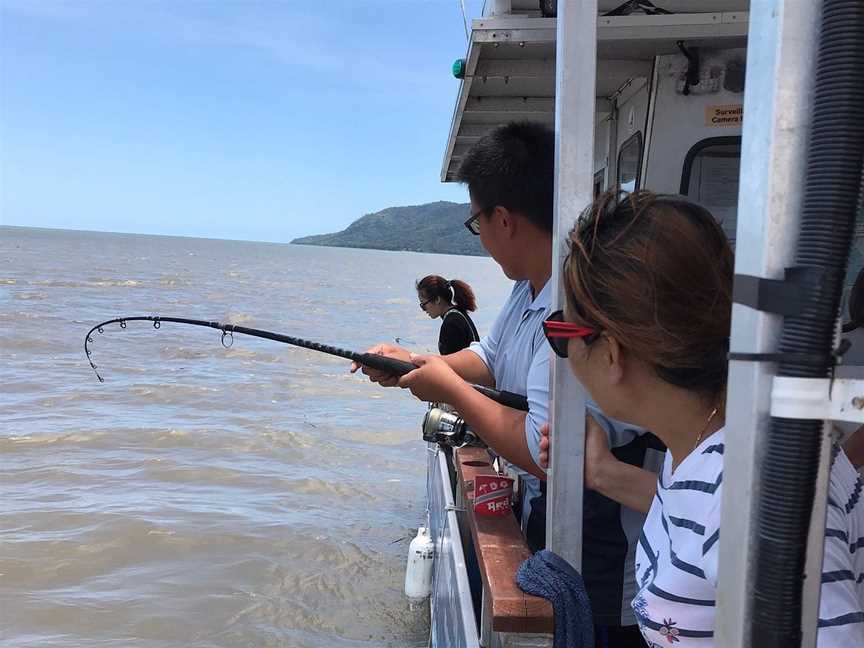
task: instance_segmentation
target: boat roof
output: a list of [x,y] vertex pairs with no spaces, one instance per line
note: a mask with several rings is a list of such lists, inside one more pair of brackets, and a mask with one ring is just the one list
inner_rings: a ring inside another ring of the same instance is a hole
[[[465,74],[461,83],[441,171],[441,181],[453,181],[464,154],[486,131],[512,121],[531,120],[554,126],[555,86],[556,18],[544,18],[537,12],[522,8],[523,0],[512,0],[512,14],[485,16],[473,21],[468,51],[465,60]],[[684,41],[687,45],[712,48],[745,47],[748,22],[747,0],[681,0],[655,1],[655,5],[676,13],[660,15],[635,14],[620,16],[602,15],[622,4],[621,0],[600,0],[597,28],[597,70],[595,94],[598,114],[608,113],[613,97],[634,79],[650,77],[654,56],[679,52],[678,41]]]

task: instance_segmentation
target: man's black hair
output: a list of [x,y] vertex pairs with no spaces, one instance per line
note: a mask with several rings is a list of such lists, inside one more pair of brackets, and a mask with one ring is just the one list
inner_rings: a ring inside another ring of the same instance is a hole
[[456,180],[467,185],[472,199],[476,205],[487,213],[498,205],[523,215],[543,230],[551,233],[553,224],[554,164],[554,132],[547,127],[537,122],[514,122],[488,132],[470,149],[461,162]]

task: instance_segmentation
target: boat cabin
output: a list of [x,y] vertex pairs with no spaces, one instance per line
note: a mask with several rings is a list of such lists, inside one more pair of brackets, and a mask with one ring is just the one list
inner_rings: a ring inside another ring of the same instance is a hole
[[[736,249],[736,272],[776,278],[790,262],[794,241],[789,220],[771,218],[779,210],[792,210],[800,201],[819,3],[793,3],[772,0],[740,0],[489,0],[470,24],[467,52],[452,66],[459,88],[441,170],[441,181],[452,182],[464,154],[488,130],[513,121],[533,120],[556,128],[556,183],[555,268],[561,268],[566,237],[581,210],[600,192],[615,187],[687,195],[717,216]],[[547,601],[523,594],[515,584],[515,569],[529,553],[515,520],[474,517],[469,501],[475,477],[493,471],[486,451],[468,447],[456,451],[452,478],[444,452],[429,444],[430,523],[436,544],[435,583],[432,596],[432,645],[452,647],[551,646],[552,612]],[[752,533],[755,515],[752,492],[759,489],[760,434],[728,438],[723,525],[732,531],[721,540],[721,582],[718,589],[717,646],[746,647],[753,610],[745,594],[751,586],[752,550],[738,539]],[[547,545],[578,568],[581,560],[582,481],[584,395],[561,359],[554,358],[551,385],[552,464],[549,473]],[[771,377],[763,364],[731,362],[728,421],[737,416],[739,429],[760,430],[767,424]],[[732,351],[762,353],[775,347],[780,317],[734,305]],[[819,578],[805,594],[804,646],[814,646]],[[465,565],[476,560],[482,576],[481,617],[475,617]],[[824,519],[824,499],[817,498],[813,519]],[[821,566],[821,542],[810,549]],[[561,304],[560,277],[551,279]],[[566,434],[556,432],[566,420]]]

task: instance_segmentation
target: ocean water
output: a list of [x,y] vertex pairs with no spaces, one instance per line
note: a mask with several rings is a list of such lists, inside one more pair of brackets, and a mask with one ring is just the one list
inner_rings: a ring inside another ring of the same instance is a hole
[[362,647],[379,646],[425,646],[428,620],[423,608],[411,610],[401,592],[407,542],[424,516],[425,451],[419,428],[425,406],[401,389],[383,389],[349,373],[347,361],[268,341],[237,335],[231,348],[222,348],[219,331],[165,323],[158,331],[145,321],[111,326],[93,336],[93,359],[106,381],[99,384],[83,353],[84,335],[92,325],[112,317],[155,314],[232,322],[360,350],[376,342],[400,339],[419,352],[435,350],[438,325],[418,309],[413,282],[429,272],[466,279],[475,288],[480,306],[476,319],[482,334],[512,287],[490,259],[212,240],[0,227],[0,643],[4,648],[218,646]]

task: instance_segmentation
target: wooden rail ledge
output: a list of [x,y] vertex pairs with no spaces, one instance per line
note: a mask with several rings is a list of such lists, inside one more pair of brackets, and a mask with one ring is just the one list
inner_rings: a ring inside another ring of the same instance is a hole
[[473,481],[476,475],[495,475],[488,451],[478,447],[463,447],[456,450],[456,470],[482,578],[485,598],[492,616],[492,629],[499,632],[522,633],[552,633],[554,628],[552,606],[547,600],[523,592],[516,583],[516,573],[519,566],[531,553],[514,516],[510,515],[499,517],[475,516],[473,509]]

